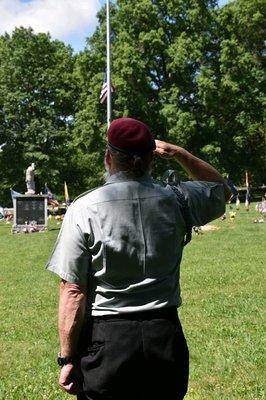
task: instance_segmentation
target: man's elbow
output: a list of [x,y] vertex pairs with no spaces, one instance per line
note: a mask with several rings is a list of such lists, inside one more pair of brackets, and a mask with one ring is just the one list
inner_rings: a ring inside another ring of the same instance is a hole
[[69,298],[71,298],[74,300],[80,301],[85,300],[86,296],[86,287],[81,285],[75,284],[62,280],[60,283],[60,294]]

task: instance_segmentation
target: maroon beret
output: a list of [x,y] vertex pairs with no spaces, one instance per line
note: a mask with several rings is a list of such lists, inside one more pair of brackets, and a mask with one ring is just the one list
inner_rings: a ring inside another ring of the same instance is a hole
[[109,146],[114,149],[131,155],[142,154],[153,151],[156,147],[154,138],[149,129],[144,123],[138,120],[131,118],[120,118],[115,120],[111,123],[107,133],[107,137]]

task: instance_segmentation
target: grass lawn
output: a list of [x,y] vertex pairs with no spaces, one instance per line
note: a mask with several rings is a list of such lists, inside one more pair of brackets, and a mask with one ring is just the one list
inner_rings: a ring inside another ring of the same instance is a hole
[[[263,283],[265,276],[265,267],[266,253],[265,238],[266,224],[256,224],[252,221],[258,217],[253,205],[248,213],[243,208],[238,211],[235,220],[215,221],[211,223],[220,229],[193,236],[193,242],[185,248],[181,278],[183,301],[180,313],[190,350],[190,387],[186,400],[198,400],[265,399],[263,366],[265,358],[263,341],[264,337],[263,321]],[[58,226],[53,224],[48,232],[42,233],[10,235],[10,226],[0,221],[1,264],[0,273],[0,400],[57,400],[72,399],[57,388],[58,368],[55,361],[58,348],[57,325],[58,278],[43,269],[58,233]]]

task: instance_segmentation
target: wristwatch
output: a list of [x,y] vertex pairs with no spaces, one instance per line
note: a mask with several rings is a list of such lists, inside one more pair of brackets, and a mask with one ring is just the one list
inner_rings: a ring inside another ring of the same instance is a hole
[[57,357],[57,361],[58,365],[62,367],[63,366],[69,364],[73,364],[77,361],[77,357],[73,356],[63,357],[61,357],[60,352]]

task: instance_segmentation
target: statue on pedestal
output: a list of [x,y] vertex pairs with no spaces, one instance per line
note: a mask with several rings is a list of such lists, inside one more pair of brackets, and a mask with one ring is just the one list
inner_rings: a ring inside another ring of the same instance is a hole
[[27,168],[26,173],[26,180],[25,178],[27,188],[27,192],[24,193],[27,195],[31,195],[35,194],[35,185],[34,176],[35,164],[33,163]]

